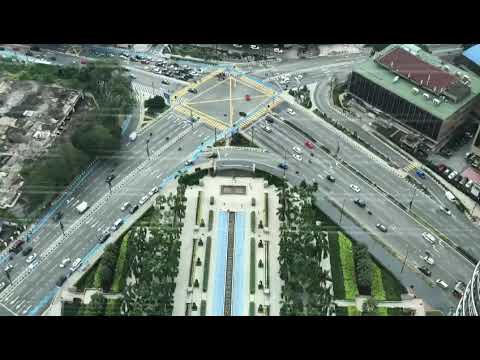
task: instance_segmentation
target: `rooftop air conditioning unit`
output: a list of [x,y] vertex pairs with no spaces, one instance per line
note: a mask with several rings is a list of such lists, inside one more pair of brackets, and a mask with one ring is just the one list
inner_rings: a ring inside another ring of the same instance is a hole
[[428,93],[423,93],[423,97],[424,96],[426,100],[429,100],[430,96]]
[[416,95],[419,93],[419,89],[415,87],[413,87],[412,90],[413,94]]
[[393,80],[393,83],[395,83],[399,80],[399,76],[395,76]]
[[440,105],[441,101],[439,99],[435,98],[434,97],[433,102],[436,106]]

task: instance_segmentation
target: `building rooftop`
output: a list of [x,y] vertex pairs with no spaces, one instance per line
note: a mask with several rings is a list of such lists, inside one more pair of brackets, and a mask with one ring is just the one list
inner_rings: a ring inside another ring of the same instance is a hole
[[475,64],[480,66],[480,44],[478,44],[471,47],[463,52],[463,55],[470,60],[475,63]]
[[[392,44],[367,61],[357,64],[353,70],[364,77],[401,97],[442,120],[447,119],[480,93],[480,78],[474,74],[450,64],[446,64],[440,59],[426,52],[415,46]],[[468,86],[463,83],[465,74],[469,78]],[[457,102],[450,101],[449,97],[457,98]],[[430,81],[426,84],[430,72]],[[393,71],[391,65],[394,60]]]

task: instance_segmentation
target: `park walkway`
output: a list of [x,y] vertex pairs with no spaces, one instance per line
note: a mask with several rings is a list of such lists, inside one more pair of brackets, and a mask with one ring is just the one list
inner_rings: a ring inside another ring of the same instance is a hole
[[[426,316],[425,304],[422,299],[417,298],[413,298],[400,301],[377,301],[377,307],[391,308],[395,308],[410,309],[415,311],[415,316]],[[337,306],[346,307],[355,306],[361,312],[364,301],[365,303],[369,297],[367,296],[359,296],[354,300],[335,300],[334,302]]]

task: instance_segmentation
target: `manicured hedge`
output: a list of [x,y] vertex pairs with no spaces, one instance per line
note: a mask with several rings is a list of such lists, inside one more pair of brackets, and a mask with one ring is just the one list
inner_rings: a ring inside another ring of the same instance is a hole
[[255,316],[255,304],[254,302],[250,302],[249,305],[249,316]]
[[345,294],[345,298],[351,300],[355,299],[359,294],[356,282],[355,272],[355,268],[353,258],[352,243],[341,231],[338,235],[338,239],[340,250],[340,255],[341,261],[344,280]]
[[[340,250],[338,240],[338,231],[329,231],[328,235],[329,245],[329,252],[331,268],[332,279],[334,296],[335,299],[345,299],[345,291],[343,274],[341,261],[340,254]],[[344,311],[346,317],[346,308]]]
[[255,294],[256,286],[255,279],[256,265],[256,247],[255,238],[251,237],[250,250],[250,294]]
[[336,307],[336,308],[335,312],[336,316],[348,316],[348,312],[346,307]]
[[348,316],[360,316],[363,314],[354,306],[349,306],[347,309]]
[[206,314],[206,302],[205,300],[201,300],[200,311],[200,316],[205,316]]
[[105,316],[121,316],[121,311],[122,299],[108,299],[106,305]]
[[393,276],[389,270],[384,267],[374,259],[372,257],[373,263],[381,269],[382,275],[382,282],[385,293],[386,299],[388,301],[401,301],[401,294],[407,293],[407,289]]
[[192,240],[193,242],[190,267],[188,283],[188,287],[192,287],[193,275],[195,263],[196,247],[197,243],[197,239],[193,238],[195,239]]
[[385,291],[383,285],[382,276],[382,272],[380,268],[373,262],[372,263],[372,280],[371,295],[378,301],[382,301],[386,300],[386,296]]
[[356,279],[358,288],[361,295],[371,295],[372,279],[372,261],[367,246],[361,243],[356,242],[352,242],[353,248],[353,252],[355,268]]
[[269,226],[269,219],[268,212],[269,214],[268,197],[268,193],[266,193],[264,194],[265,202],[265,222],[264,226],[267,227]]
[[75,285],[78,291],[82,292],[87,288],[92,288],[94,283],[94,278],[100,263],[100,258],[77,282]]
[[208,227],[208,231],[211,231],[213,226],[213,210],[209,210]]
[[200,211],[201,199],[202,191],[199,191],[198,194],[196,206],[196,220],[195,224],[198,225],[199,225],[200,221]]
[[253,210],[251,213],[251,232],[254,233],[255,233],[255,229],[256,225],[255,227],[256,221],[255,213]]
[[114,278],[112,285],[111,292],[122,292],[125,287],[126,283],[126,279],[128,275],[128,259],[129,239],[131,232],[130,230],[123,236],[120,248],[115,271]]
[[208,287],[209,267],[210,258],[211,246],[211,238],[212,237],[208,236],[206,241],[205,254],[204,265],[204,269],[202,285],[203,292],[206,292]]

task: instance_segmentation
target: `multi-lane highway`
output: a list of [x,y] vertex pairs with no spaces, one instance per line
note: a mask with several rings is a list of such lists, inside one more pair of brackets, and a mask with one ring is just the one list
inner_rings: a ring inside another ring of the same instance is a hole
[[[126,145],[116,158],[100,163],[94,167],[91,173],[59,209],[64,215],[62,222],[65,227],[65,238],[58,224],[51,219],[37,232],[29,244],[38,255],[38,264],[33,270],[29,270],[23,256],[19,254],[10,262],[14,267],[10,274],[13,284],[0,293],[0,302],[2,309],[19,315],[36,314],[46,306],[53,295],[55,283],[59,276],[68,271],[59,267],[64,258],[82,258],[98,248],[98,239],[102,231],[106,230],[119,218],[126,220],[132,216],[137,216],[142,212],[132,215],[120,210],[123,203],[137,204],[141,197],[160,184],[178,169],[183,168],[183,164],[201,143],[212,136],[212,131],[203,124],[196,124],[193,128],[186,119],[169,111],[137,138],[136,142]],[[87,201],[92,207],[85,214],[79,215],[74,208],[82,201]],[[112,183],[112,194],[105,182],[106,177],[112,173],[116,176]],[[150,158],[148,158],[146,148],[146,139],[150,137],[149,148]]]
[[[433,200],[420,192],[416,192],[411,212],[402,210],[389,199],[379,189],[355,175],[346,165],[319,149],[321,143],[333,152],[340,148],[339,157],[360,171],[379,187],[405,205],[412,199],[412,186],[376,157],[340,133],[332,126],[308,111],[294,104],[282,104],[276,110],[276,121],[271,125],[273,132],[268,134],[255,125],[255,142],[270,152],[266,153],[228,150],[228,163],[233,164],[257,164],[277,173],[283,173],[278,167],[286,150],[289,167],[287,174],[290,181],[298,182],[304,179],[308,182],[317,181],[319,185],[317,201],[321,209],[332,212],[335,208],[332,203],[354,217],[364,231],[370,232],[398,256],[408,256],[407,263],[409,268],[426,265],[421,258],[428,250],[435,260],[432,279],[441,278],[452,286],[458,280],[467,281],[474,267],[439,238],[434,246],[426,242],[421,235],[426,229],[413,215],[419,216],[454,242],[476,254],[480,254],[480,245],[473,242],[470,235],[475,229],[457,209],[452,209],[453,216],[449,217],[439,211],[439,191]],[[65,257],[72,259],[87,257],[99,248],[97,237],[120,217],[128,222],[140,214],[130,215],[119,208],[127,201],[134,204],[154,186],[158,186],[180,168],[201,143],[212,137],[214,131],[200,122],[192,126],[185,117],[169,111],[142,133],[134,143],[127,144],[114,159],[93,164],[85,180],[65,199],[59,210],[64,212],[65,238],[58,224],[49,219],[35,235],[30,243],[39,257],[35,268],[29,271],[24,259],[19,253],[10,263],[15,266],[10,274],[14,283],[0,292],[0,312],[23,315],[40,313],[54,295],[56,278],[67,271],[58,266]],[[353,121],[334,111],[328,99],[330,77],[345,78],[355,62],[365,60],[362,56],[353,57],[337,56],[277,63],[244,69],[252,75],[275,84],[274,73],[303,73],[300,84],[319,83],[314,96],[316,105],[332,117],[341,121]],[[146,88],[174,91],[184,84],[174,82],[168,86],[161,83],[162,77],[131,67],[136,77],[135,83]],[[456,302],[449,292],[427,286],[424,281],[426,301],[445,310]],[[309,150],[304,146],[305,136],[285,123],[280,117],[306,132],[317,141],[315,149]],[[395,160],[403,166],[406,160],[382,144],[377,144]],[[74,208],[81,201],[87,201],[92,208],[80,216]],[[303,148],[303,158],[300,162],[292,156],[293,145]],[[104,179],[111,173],[115,174],[111,195]],[[359,197],[366,201],[367,208],[360,208],[352,202]],[[376,227],[377,222],[388,226],[388,233],[382,233]],[[331,183],[325,179],[327,174],[335,175],[336,183]],[[358,194],[350,189],[351,183],[361,188]],[[296,115],[291,115],[285,111],[288,106],[296,110]],[[218,164],[222,164],[227,153],[221,152]],[[148,158],[146,141],[150,134],[149,154]],[[367,134],[366,128],[360,124],[359,131]],[[424,278],[419,272],[412,272],[419,279]]]

